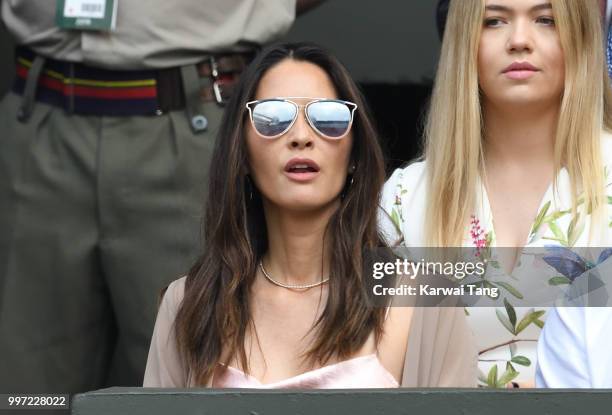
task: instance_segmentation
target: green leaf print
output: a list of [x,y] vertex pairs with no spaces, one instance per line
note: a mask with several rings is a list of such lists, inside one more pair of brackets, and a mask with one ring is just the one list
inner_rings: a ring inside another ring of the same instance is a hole
[[568,225],[567,232],[567,237],[568,241],[571,241],[572,237],[576,224],[580,217],[580,215],[578,212],[572,219]]
[[504,315],[502,311],[500,309],[496,309],[496,314],[498,319],[502,324],[510,333],[514,335],[515,333],[515,328],[506,315]]
[[490,387],[495,388],[497,385],[497,365],[493,365],[489,371],[487,378],[487,385]]
[[580,213],[577,213],[568,226],[567,237],[568,245],[573,247],[576,243],[583,232],[585,227],[585,221],[579,219],[581,218]]
[[527,367],[531,365],[531,360],[526,357],[521,355],[517,355],[517,356],[512,357],[511,362],[515,363],[522,366],[526,366]]
[[556,286],[570,284],[571,282],[568,277],[562,276],[557,276],[549,279],[548,283],[552,286]]
[[396,207],[392,208],[391,219],[395,226],[396,226],[397,230],[401,230],[402,229],[401,226],[400,216],[396,208],[394,208]]
[[497,388],[501,388],[505,387],[508,383],[515,379],[519,374],[511,365],[507,369],[496,382],[496,386]]
[[548,215],[544,220],[545,223],[549,223],[554,222],[560,218],[570,213],[572,211],[568,210],[562,210],[560,211],[555,211]]
[[567,246],[568,244],[567,240],[565,236],[559,227],[556,223],[557,222],[549,222],[549,227],[553,233],[554,237],[556,238],[542,238],[544,239],[555,240],[562,244],[563,246]]
[[486,247],[490,247],[492,246],[493,238],[493,233],[494,232],[490,231],[486,233],[485,237],[485,241]]
[[523,296],[518,290],[508,283],[504,282],[495,282],[494,284],[499,286],[507,290],[510,294],[519,299],[523,299],[524,297]]
[[516,313],[514,307],[508,302],[506,298],[504,298],[504,304],[509,320],[513,327],[515,327],[517,319],[516,318]]
[[511,343],[509,346],[511,357],[514,357],[516,355],[517,347],[516,343]]
[[518,324],[516,328],[516,335],[520,334],[524,330],[531,324],[538,320],[541,316],[545,314],[545,310],[535,311],[532,309],[530,309],[523,318]]
[[531,230],[530,235],[534,236],[540,228],[549,209],[552,201],[548,201],[542,208],[536,217],[536,218]]

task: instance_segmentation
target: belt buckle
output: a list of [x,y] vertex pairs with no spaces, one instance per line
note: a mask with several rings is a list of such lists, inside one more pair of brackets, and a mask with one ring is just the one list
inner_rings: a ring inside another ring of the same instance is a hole
[[215,100],[217,104],[223,106],[227,104],[227,102],[223,97],[221,91],[221,82],[219,79],[215,79],[212,84]]
[[216,103],[221,106],[224,106],[227,102],[223,98],[221,91],[221,81],[219,77],[219,73],[217,61],[212,54],[209,59],[210,63],[211,71],[211,76],[213,81],[212,86],[213,91]]

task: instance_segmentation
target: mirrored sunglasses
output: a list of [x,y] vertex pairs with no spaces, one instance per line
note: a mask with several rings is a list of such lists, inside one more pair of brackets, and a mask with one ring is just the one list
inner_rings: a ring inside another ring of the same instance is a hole
[[304,107],[306,119],[310,126],[320,135],[329,139],[339,139],[347,135],[350,130],[357,105],[351,102],[333,99],[295,97],[291,99],[312,99],[307,104],[301,105],[288,98],[275,98],[248,102],[246,106],[249,111],[251,122],[256,132],[262,137],[271,139],[279,137],[289,131],[294,124],[298,116],[300,107]]

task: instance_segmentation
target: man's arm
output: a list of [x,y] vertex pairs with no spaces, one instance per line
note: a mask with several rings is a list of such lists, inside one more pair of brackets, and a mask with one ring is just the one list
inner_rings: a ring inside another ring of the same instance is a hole
[[296,5],[296,15],[300,15],[318,6],[326,0],[297,0]]

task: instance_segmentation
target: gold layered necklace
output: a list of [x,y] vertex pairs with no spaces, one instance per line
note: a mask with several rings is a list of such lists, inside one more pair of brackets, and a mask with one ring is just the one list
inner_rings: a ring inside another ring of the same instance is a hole
[[329,277],[322,280],[318,282],[310,284],[302,285],[285,284],[277,281],[269,275],[264,266],[262,261],[259,262],[259,267],[266,279],[275,285],[284,288],[294,290],[305,290],[319,286],[328,282],[329,281]]

